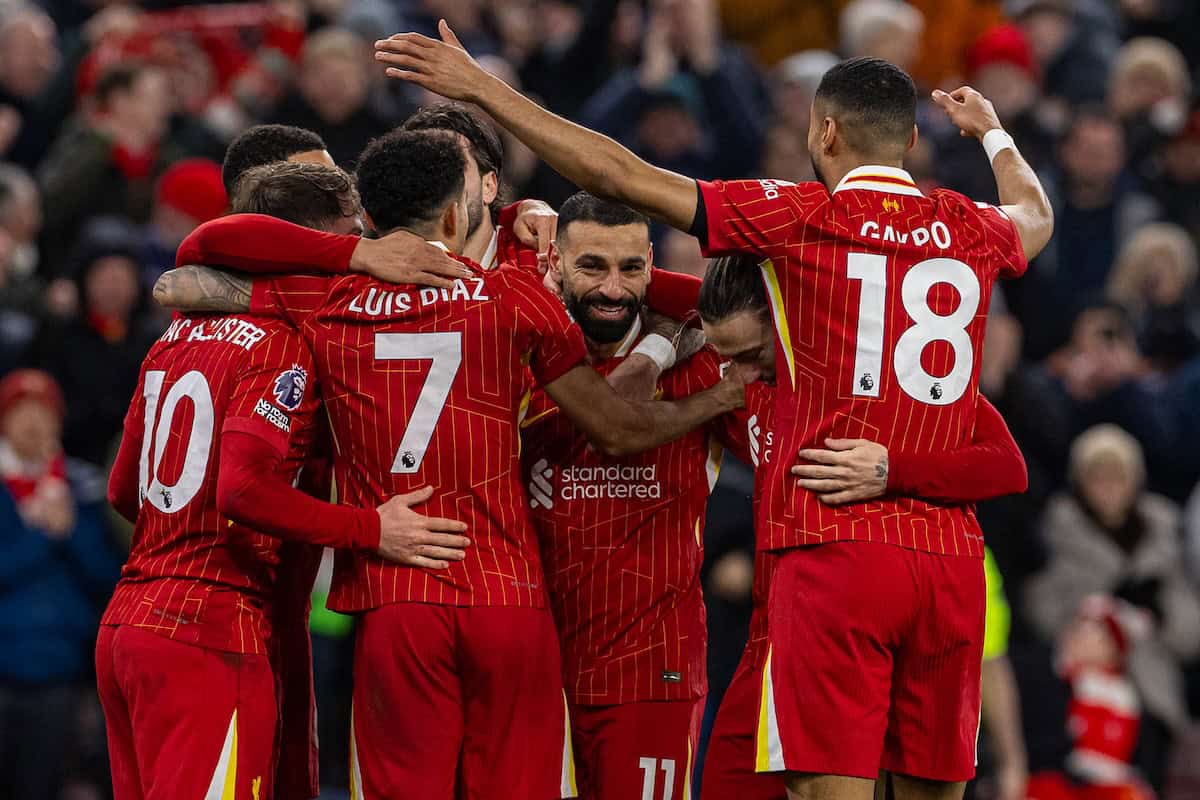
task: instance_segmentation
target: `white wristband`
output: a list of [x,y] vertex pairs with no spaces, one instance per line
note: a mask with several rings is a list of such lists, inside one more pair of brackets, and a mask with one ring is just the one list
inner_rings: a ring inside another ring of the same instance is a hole
[[641,354],[651,359],[658,367],[661,373],[667,371],[675,363],[676,355],[674,344],[667,338],[659,334],[651,333],[643,338],[630,354]]
[[996,128],[987,132],[982,139],[982,145],[989,159],[990,163],[994,161],[998,154],[1005,149],[1017,149],[1012,138],[1007,132],[1000,128]]

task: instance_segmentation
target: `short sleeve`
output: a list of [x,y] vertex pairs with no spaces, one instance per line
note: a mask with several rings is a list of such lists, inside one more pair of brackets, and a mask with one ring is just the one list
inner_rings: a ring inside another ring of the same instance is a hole
[[551,383],[585,360],[587,352],[582,333],[570,318],[560,300],[544,290],[537,277],[520,268],[506,265],[496,275],[496,285],[506,294],[504,301],[516,313],[518,330],[526,335],[530,343],[529,354],[529,368],[538,387]]
[[977,203],[979,218],[985,231],[984,240],[988,249],[990,260],[997,275],[1002,278],[1017,278],[1024,274],[1028,265],[1016,226],[1004,211],[999,207],[983,203]]
[[693,232],[700,240],[705,256],[713,256],[731,252],[750,252],[770,257],[775,247],[791,240],[814,204],[826,202],[828,195],[819,184],[793,184],[788,181],[762,180],[698,181],[699,203],[703,210],[703,219],[698,219]]
[[723,445],[740,460],[754,468],[759,467],[766,455],[765,450],[770,432],[770,420],[774,397],[773,391],[765,384],[755,382],[746,386],[746,402],[744,407],[721,415],[714,423],[720,425],[716,432]]
[[322,306],[329,293],[333,279],[325,276],[309,275],[292,275],[253,280],[250,307],[251,313],[283,319],[299,329],[309,316]]
[[268,442],[282,455],[287,456],[290,443],[306,433],[313,423],[318,405],[313,359],[299,332],[276,325],[249,352],[235,379],[222,430],[250,433]]

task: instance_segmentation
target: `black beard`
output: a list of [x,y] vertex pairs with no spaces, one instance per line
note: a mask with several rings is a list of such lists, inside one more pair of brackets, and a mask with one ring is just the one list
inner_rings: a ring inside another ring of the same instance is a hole
[[476,232],[482,223],[484,210],[481,197],[481,195],[473,200],[468,199],[468,227],[467,236],[468,238]]
[[[599,344],[610,344],[618,342],[627,335],[639,311],[639,303],[633,298],[625,298],[615,303],[625,307],[627,313],[623,318],[611,320],[607,319],[597,319],[591,316],[590,309],[597,302],[566,293],[565,300],[567,309],[588,339]],[[613,303],[605,299],[604,303]]]

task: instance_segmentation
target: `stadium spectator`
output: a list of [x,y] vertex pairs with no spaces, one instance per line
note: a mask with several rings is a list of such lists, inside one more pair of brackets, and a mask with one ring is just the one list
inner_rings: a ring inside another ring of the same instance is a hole
[[0,158],[31,168],[40,160],[59,120],[54,117],[44,96],[59,64],[60,57],[55,26],[52,20],[34,4],[16,3],[6,8],[0,8]]
[[1135,178],[1126,170],[1124,134],[1118,120],[1099,109],[1091,108],[1078,112],[1059,148],[1059,169],[1048,182],[1047,191],[1055,208],[1056,228],[1054,237],[1030,270],[1033,280],[1023,283],[1018,313],[1026,327],[1028,353],[1037,359],[1043,357],[1066,339],[1069,316],[1061,313],[1101,294],[1118,250],[1137,228],[1157,217],[1156,202],[1138,189]]
[[154,177],[163,169],[162,140],[166,133],[171,110],[166,75],[160,68],[127,62],[108,67],[97,83],[89,108],[65,128],[40,167],[39,176],[43,191],[45,221],[44,238],[50,269],[61,270],[64,259],[88,219],[102,213],[119,213],[139,223],[149,218]]
[[1180,511],[1170,500],[1145,491],[1145,465],[1141,447],[1130,434],[1110,424],[1091,428],[1072,444],[1070,463],[1071,488],[1051,499],[1041,526],[1050,554],[1048,567],[1029,582],[1026,600],[1026,614],[1043,637],[1053,641],[1063,634],[1083,600],[1094,593],[1118,597],[1152,614],[1155,630],[1130,648],[1129,673],[1147,712],[1145,740],[1158,739],[1158,753],[1141,762],[1152,784],[1160,784],[1166,753],[1165,741],[1188,723],[1181,664],[1200,653],[1200,602],[1184,571],[1179,537]]
[[1197,106],[1179,132],[1163,145],[1158,165],[1150,185],[1154,196],[1161,205],[1167,218],[1184,226],[1195,241],[1200,241],[1200,106]]
[[1132,314],[1142,350],[1160,369],[1171,369],[1200,354],[1200,321],[1196,317],[1197,252],[1195,244],[1183,229],[1170,223],[1152,223],[1139,229],[1122,248],[1108,281],[1107,294]]
[[1125,125],[1132,169],[1140,174],[1147,174],[1152,167],[1149,163],[1163,142],[1182,128],[1187,119],[1192,87],[1187,62],[1177,48],[1164,39],[1143,36],[1125,43],[1118,51],[1109,81],[1107,101],[1109,108]]
[[36,240],[41,223],[39,194],[31,177],[17,166],[0,164],[0,376],[23,363],[37,328],[38,315],[43,303],[44,283],[35,273],[38,259]]
[[150,345],[163,328],[147,315],[146,292],[142,285],[142,243],[137,229],[118,218],[98,218],[88,225],[80,240],[73,273],[81,300],[81,315],[64,321],[47,321],[35,342],[35,360],[57,379],[67,400],[63,442],[69,455],[97,465],[107,463],[109,451],[118,437],[137,379],[140,364]]
[[110,543],[105,525],[103,476],[93,467],[67,461],[62,450],[63,396],[51,378],[42,371],[16,370],[0,381],[0,620],[0,762],[3,766],[5,795],[15,798],[57,798],[66,768],[76,749],[77,706],[90,672],[91,652],[100,608],[117,580],[119,560]]
[[657,6],[648,20],[640,67],[617,72],[580,111],[580,122],[620,140],[651,161],[667,169],[704,176],[733,176],[747,174],[758,166],[767,120],[766,91],[751,62],[738,50],[722,43],[714,8],[708,0],[687,0]]
[[205,158],[179,160],[166,170],[157,183],[151,219],[144,232],[145,247],[143,283],[148,290],[162,273],[174,267],[176,250],[185,237],[199,225],[224,214],[228,202],[222,178],[220,165]]
[[916,8],[902,0],[855,0],[842,10],[839,20],[840,51],[844,58],[869,57],[881,58],[906,69],[916,57],[925,23],[923,16]]
[[384,133],[391,127],[390,122],[371,102],[372,76],[370,52],[367,42],[348,30],[329,27],[310,36],[304,47],[294,89],[287,95],[274,115],[273,122],[304,128],[315,132],[326,142],[328,151],[339,165],[351,166],[369,140]]
[[1101,26],[1089,23],[1075,0],[1017,0],[1011,4],[1014,21],[1025,30],[1042,77],[1045,95],[1057,101],[1061,111],[1082,104],[1101,103],[1105,100],[1108,74],[1116,45],[1114,37]]
[[[998,0],[910,0],[911,4],[923,14],[925,23],[920,45],[910,71],[920,86],[950,90],[962,84],[963,58],[973,41],[989,29],[1004,22],[1003,3]],[[985,96],[992,96],[980,89]]]
[[[805,140],[809,126],[812,101],[821,78],[827,70],[838,62],[837,56],[827,50],[810,50],[794,54],[778,64],[772,71],[770,83],[772,106],[775,112],[776,124],[781,124],[789,128],[791,133],[800,137],[800,146],[806,148]],[[768,170],[766,174],[776,174]]]
[[828,2],[798,4],[790,0],[718,0],[722,24],[733,39],[746,43],[754,52],[760,62],[769,66],[800,50],[830,47],[837,39],[839,13],[850,0],[832,0]]

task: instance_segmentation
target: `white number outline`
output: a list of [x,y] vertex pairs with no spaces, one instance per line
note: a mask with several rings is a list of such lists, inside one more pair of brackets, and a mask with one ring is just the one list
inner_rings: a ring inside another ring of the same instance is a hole
[[414,474],[419,470],[462,360],[462,332],[442,332],[438,333],[375,333],[374,356],[377,360],[433,360],[399,445],[391,469],[392,474]]
[[[173,384],[163,401],[160,416],[159,401],[166,371],[152,370],[146,372],[143,390],[145,401],[143,440],[139,466],[139,507],[146,501],[163,513],[174,514],[186,507],[199,491],[205,478],[212,447],[214,424],[214,411],[210,387],[204,375],[196,370],[189,371]],[[166,486],[158,478],[157,471],[166,447],[178,403],[185,397],[193,403],[193,416],[183,466],[176,484]]]
[[[974,346],[966,329],[979,309],[981,289],[978,277],[964,262],[948,258],[933,258],[919,262],[907,271],[901,284],[901,298],[904,309],[912,323],[899,337],[892,355],[893,366],[900,388],[916,401],[931,405],[948,405],[960,399],[968,388],[974,369]],[[850,253],[847,258],[847,278],[861,281],[861,287],[852,392],[855,396],[879,397],[882,365],[887,257],[878,254]],[[921,364],[921,354],[925,346],[935,341],[946,341],[954,351],[954,364],[946,376],[932,376]],[[959,293],[959,302],[954,311],[946,315],[937,314],[928,305],[928,292],[937,283],[948,283]]]

